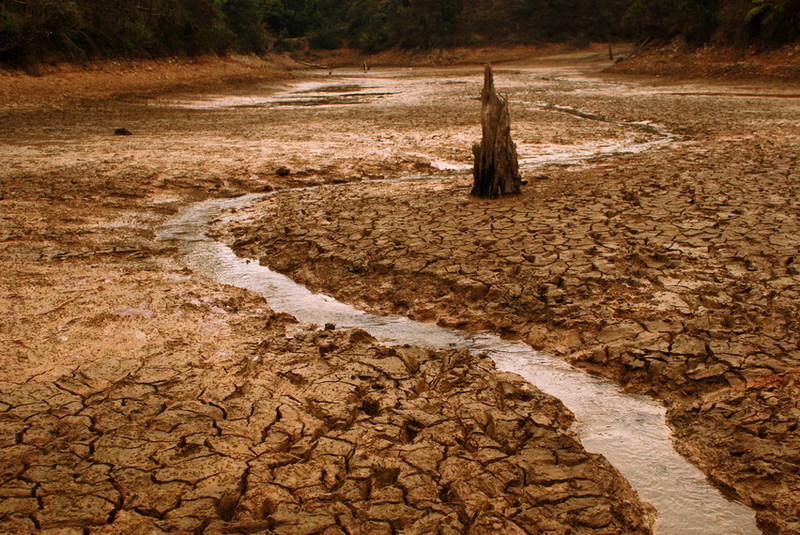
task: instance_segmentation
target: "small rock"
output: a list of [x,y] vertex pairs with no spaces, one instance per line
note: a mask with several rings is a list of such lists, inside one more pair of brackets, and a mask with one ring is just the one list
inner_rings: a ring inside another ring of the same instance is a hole
[[114,130],[114,134],[117,135],[132,135],[132,132],[125,128],[118,128]]
[[288,176],[291,172],[289,168],[284,166],[282,166],[277,168],[276,173],[277,176],[282,176],[280,177]]

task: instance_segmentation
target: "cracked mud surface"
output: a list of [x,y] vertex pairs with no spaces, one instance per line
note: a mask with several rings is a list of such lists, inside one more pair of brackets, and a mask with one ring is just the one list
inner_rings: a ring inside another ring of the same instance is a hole
[[[206,82],[161,65],[156,71],[185,92],[152,99],[135,95],[164,85],[143,86],[141,76],[78,73],[67,80],[88,85],[87,95],[59,95],[59,82],[2,78],[0,138],[0,341],[0,533],[45,533],[270,532],[290,534],[390,533],[649,533],[653,514],[604,458],[586,452],[568,428],[573,417],[561,404],[510,374],[498,373],[490,361],[464,353],[383,347],[361,331],[319,330],[272,313],[261,298],[199,279],[182,265],[173,248],[155,238],[156,229],[181,207],[196,200],[295,185],[342,182],[358,177],[395,176],[432,169],[423,153],[435,116],[396,137],[397,148],[359,159],[341,152],[346,143],[304,153],[296,148],[318,146],[319,111],[230,109],[191,112],[171,105],[175,100],[206,98],[204,82],[230,96],[286,91],[289,74],[272,66],[236,67],[238,83],[221,84],[231,66],[205,65]],[[344,111],[328,125],[335,136],[353,126]],[[396,121],[403,110],[372,116],[376,128]],[[357,152],[374,141],[353,135],[349,141]],[[443,145],[434,155],[452,159],[454,149]],[[119,126],[129,128],[133,136],[113,136]],[[284,164],[292,169],[287,178],[275,174]],[[298,128],[298,117],[308,117],[309,124]]]
[[[42,374],[29,369],[7,378],[0,391],[2,532],[64,529],[59,533],[179,532],[374,533],[459,533],[468,528],[480,533],[566,532],[568,525],[580,532],[644,532],[647,513],[621,478],[602,457],[587,454],[567,429],[571,418],[555,400],[530,388],[515,375],[495,373],[491,361],[462,354],[382,347],[360,331],[320,331],[266,311],[262,301],[228,288],[196,287],[187,275],[174,273],[165,280],[140,275],[113,282],[114,309],[98,313],[100,292],[77,283],[81,304],[61,308],[79,317],[65,331],[82,338],[81,349],[91,354],[92,332],[105,332],[121,345],[138,335],[139,344],[100,358],[87,357]],[[170,283],[169,295],[129,306],[126,297],[157,282]]]
[[[450,326],[506,332],[623,384],[629,390],[656,395],[667,402],[679,449],[693,459],[716,483],[758,510],[760,526],[767,532],[796,533],[800,528],[800,436],[798,432],[800,279],[797,265],[800,248],[799,186],[800,102],[783,88],[761,84],[708,86],[695,84],[647,86],[592,82],[555,75],[542,86],[523,84],[512,70],[504,75],[512,109],[515,139],[523,150],[640,134],[622,133],[609,124],[578,120],[524,106],[524,102],[569,106],[614,121],[653,121],[682,137],[673,144],[646,152],[603,159],[570,168],[548,167],[522,173],[531,182],[521,196],[496,202],[469,199],[469,178],[446,178],[410,183],[364,184],[282,193],[236,215],[237,220],[217,231],[238,251],[319,290],[371,310],[400,313]],[[396,118],[380,135],[391,138],[419,123],[438,118],[437,137],[425,144],[430,152],[457,140],[466,110],[442,94],[407,108],[406,120]],[[367,136],[374,126],[365,117],[358,125]]]

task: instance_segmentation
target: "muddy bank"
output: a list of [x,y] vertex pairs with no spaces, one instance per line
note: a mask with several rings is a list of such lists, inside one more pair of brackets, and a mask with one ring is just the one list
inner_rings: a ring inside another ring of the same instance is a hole
[[[381,67],[404,67],[409,68],[459,66],[469,65],[481,67],[489,62],[494,65],[536,62],[541,65],[586,65],[592,62],[608,64],[608,43],[596,43],[583,47],[570,46],[563,43],[549,43],[538,46],[526,45],[504,46],[471,46],[428,49],[391,49],[375,53],[366,53],[351,49],[340,49],[328,51],[306,50],[307,58],[317,64],[337,68],[362,68],[365,62],[368,68]],[[613,43],[612,50],[615,55],[630,54],[636,48],[632,43]]]
[[[530,183],[523,195],[493,203],[468,198],[469,178],[386,184],[362,184],[277,195],[238,215],[242,221],[218,231],[244,255],[256,258],[306,284],[368,309],[395,312],[452,326],[504,332],[616,380],[631,390],[653,394],[667,401],[681,450],[697,462],[715,482],[758,509],[762,529],[788,534],[798,530],[798,371],[799,363],[797,325],[800,279],[796,268],[800,220],[796,202],[799,184],[797,99],[772,99],[772,89],[759,87],[763,95],[736,96],[743,89],[732,85],[710,94],[704,86],[646,87],[596,85],[555,75],[552,86],[537,88],[511,81],[506,89],[512,100],[568,105],[608,119],[657,122],[682,137],[669,147],[592,162],[572,168],[549,167],[528,172]],[[516,137],[523,150],[585,140],[623,136],[606,123],[568,120],[517,105]],[[445,150],[465,112],[451,114],[437,102],[420,110],[405,108],[412,119],[394,123],[387,136],[419,117],[437,117],[440,136],[424,145],[428,153]]]
[[306,70],[306,67],[287,57],[280,55],[259,56],[231,55],[226,57],[212,56],[203,56],[192,58],[169,58],[153,60],[114,60],[100,61],[84,64],[61,64],[36,66],[33,74],[17,70],[0,69],[0,104],[3,112],[22,109],[56,108],[81,99],[93,100],[126,95],[150,95],[173,91],[197,89],[206,91],[239,85],[252,85],[259,81],[289,78],[291,70]]
[[605,72],[669,77],[680,80],[693,79],[707,79],[738,80],[748,82],[760,80],[777,83],[795,84],[800,78],[800,45],[792,45],[773,50],[765,50],[719,47],[705,47],[696,49],[677,40],[669,45],[645,51],[608,68]]
[[[649,533],[653,514],[604,458],[586,452],[568,428],[573,416],[558,402],[510,374],[498,373],[490,361],[460,352],[384,347],[358,331],[315,329],[271,312],[263,300],[248,293],[202,280],[185,268],[174,247],[157,239],[156,230],[182,207],[197,200],[296,185],[341,182],[364,176],[398,176],[432,168],[426,157],[416,155],[429,124],[398,137],[400,148],[369,158],[336,157],[339,145],[310,152],[321,124],[338,135],[353,126],[345,111],[335,121],[319,122],[325,111],[278,106],[190,110],[173,103],[257,93],[275,95],[290,89],[282,73],[247,87],[207,73],[209,93],[185,92],[144,98],[111,75],[107,86],[86,78],[87,95],[59,100],[60,82],[47,78],[32,96],[15,84],[1,86],[13,103],[3,106],[0,151],[0,353],[0,531],[12,533],[226,532],[325,533],[459,533],[469,529],[477,533]],[[353,134],[349,142],[357,149],[374,141]],[[400,110],[373,117],[377,129]],[[134,135],[114,136],[116,127],[127,127]],[[134,88],[148,94],[164,86]]]

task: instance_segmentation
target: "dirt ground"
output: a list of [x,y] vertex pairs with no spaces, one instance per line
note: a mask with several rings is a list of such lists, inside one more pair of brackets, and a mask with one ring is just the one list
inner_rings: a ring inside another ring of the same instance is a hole
[[773,84],[783,83],[796,85],[800,77],[800,43],[769,50],[755,48],[741,49],[708,46],[698,49],[690,46],[680,39],[676,39],[667,46],[656,47],[641,53],[634,55],[635,48],[628,53],[626,59],[611,68],[610,72],[682,78],[717,79],[752,81],[756,79],[768,79]]
[[[222,93],[231,98],[285,91],[288,83],[307,79],[306,67],[241,58],[209,59],[189,63],[153,62],[121,66],[107,65],[88,71],[61,67],[36,79],[12,72],[1,76],[0,164],[0,363],[0,532],[5,533],[341,533],[558,533],[649,533],[654,515],[606,459],[585,451],[569,427],[573,416],[555,399],[531,388],[515,375],[497,373],[492,362],[466,353],[383,347],[363,332],[321,330],[272,313],[262,298],[199,278],[184,267],[174,248],[158,240],[155,231],[181,207],[198,200],[300,184],[339,181],[354,174],[404,174],[420,165],[418,156],[380,163],[324,159],[307,153],[305,171],[282,178],[275,173],[282,165],[298,166],[294,147],[275,142],[282,134],[312,148],[316,137],[294,131],[295,110],[193,109],[179,103]],[[117,128],[127,128],[133,135],[113,135]]]
[[[561,147],[566,152],[616,140],[636,145],[658,142],[652,130],[635,128],[635,122],[651,121],[677,136],[669,143],[636,153],[601,157],[572,167],[540,166],[523,173],[530,182],[522,196],[498,201],[469,199],[470,177],[458,176],[412,183],[359,184],[275,195],[238,216],[243,222],[218,230],[237,250],[315,288],[370,310],[393,312],[464,329],[501,331],[617,381],[632,391],[652,394],[668,402],[670,420],[676,429],[679,449],[699,464],[718,485],[757,508],[763,529],[790,534],[798,530],[798,384],[798,272],[795,264],[800,246],[798,212],[798,99],[791,87],[766,81],[638,84],[606,77],[600,82],[557,73],[537,86],[511,67],[497,73],[511,102],[521,160]],[[463,104],[478,86],[458,86],[459,70],[446,71],[440,89],[392,108],[384,106],[360,118],[330,110],[309,111],[310,123],[294,123],[295,136],[325,118],[331,154],[371,154],[365,160],[380,159],[384,145],[409,147],[402,152],[424,155],[417,172],[436,176],[437,169],[422,169],[423,163],[469,163],[469,140],[480,136]],[[430,140],[418,137],[420,129],[436,131]],[[307,165],[298,149],[295,166]],[[541,102],[570,109],[537,106]]]
[[[496,79],[511,100],[519,153],[529,161],[524,195],[495,203],[468,198],[470,145],[477,140],[475,68],[460,67],[374,71],[305,69],[302,65],[246,58],[108,65],[90,71],[59,69],[36,78],[8,72],[0,75],[0,363],[0,533],[73,533],[230,532],[327,533],[648,533],[653,514],[604,458],[585,452],[568,427],[573,417],[559,402],[466,353],[385,348],[362,332],[316,329],[271,312],[262,298],[194,276],[155,231],[180,208],[201,199],[283,189],[217,232],[240,251],[315,287],[361,306],[470,329],[494,328],[668,401],[680,448],[722,487],[758,509],[762,529],[780,534],[798,531],[798,269],[798,99],[785,87],[766,84],[657,85],[589,78],[601,65],[584,57],[573,70],[560,58],[502,65]],[[652,147],[635,154],[612,154],[568,167],[537,164],[537,156],[620,146]],[[653,121],[679,137],[667,144],[661,132],[639,121]],[[424,175],[427,181],[392,183],[368,181]],[[589,120],[542,103],[590,112]],[[419,75],[434,82],[418,90]]]

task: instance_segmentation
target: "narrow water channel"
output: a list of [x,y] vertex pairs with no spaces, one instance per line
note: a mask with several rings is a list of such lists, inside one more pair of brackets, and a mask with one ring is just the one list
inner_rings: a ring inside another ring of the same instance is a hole
[[654,530],[661,535],[743,535],[760,533],[755,524],[754,512],[744,505],[727,500],[709,484],[702,473],[673,449],[663,406],[647,397],[627,394],[612,382],[589,375],[556,358],[536,351],[523,343],[506,341],[492,334],[471,335],[398,316],[380,316],[363,312],[326,296],[313,293],[288,278],[254,262],[237,257],[229,247],[206,236],[210,221],[223,215],[228,209],[246,207],[262,195],[250,195],[234,199],[205,201],[187,208],[161,230],[160,238],[174,243],[183,255],[188,266],[198,274],[222,283],[257,292],[265,297],[273,311],[289,313],[301,321],[319,324],[334,323],[339,328],[361,328],[387,344],[409,344],[434,348],[463,348],[475,353],[486,353],[494,359],[499,369],[517,373],[540,389],[560,399],[576,416],[575,430],[587,450],[602,454],[627,478],[643,499],[656,507],[659,515]]

